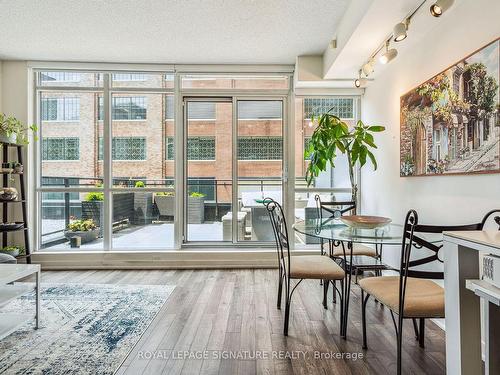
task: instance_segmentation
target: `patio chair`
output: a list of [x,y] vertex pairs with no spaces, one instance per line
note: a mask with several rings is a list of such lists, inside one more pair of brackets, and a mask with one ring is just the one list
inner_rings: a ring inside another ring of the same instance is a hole
[[[361,289],[363,348],[367,350],[366,325],[366,304],[371,295],[379,302],[389,308],[396,332],[397,340],[397,371],[398,375],[402,374],[402,362],[401,357],[402,347],[403,323],[404,319],[412,319],[416,338],[419,342],[420,347],[424,347],[425,318],[444,318],[444,289],[431,279],[444,279],[444,272],[428,271],[423,270],[422,266],[435,262],[443,263],[439,256],[439,252],[443,244],[430,243],[418,234],[437,234],[448,231],[482,230],[492,216],[500,230],[500,215],[493,216],[500,213],[500,209],[488,212],[481,222],[469,225],[447,226],[419,225],[417,212],[411,209],[406,215],[401,252],[399,276],[384,276],[367,278],[360,280],[359,285]],[[411,257],[412,248],[428,250],[431,254],[416,259]],[[394,316],[395,312],[398,316],[398,321]],[[419,322],[417,327],[417,318]]]
[[[291,256],[289,249],[289,243],[288,230],[283,210],[280,204],[269,197],[264,200],[271,221],[276,242],[276,246],[278,258],[279,274],[277,308],[281,310],[281,300],[284,283],[285,289],[285,309],[284,336],[288,335],[289,320],[291,300],[293,293],[300,283],[305,279],[319,279],[324,280],[323,293],[323,305],[326,310],[327,306],[327,297],[329,281],[334,280],[343,280],[345,276],[344,270],[329,257],[320,255],[296,256]],[[292,288],[290,280],[298,280]],[[335,288],[334,292],[340,292]],[[341,300],[344,298],[340,295]]]

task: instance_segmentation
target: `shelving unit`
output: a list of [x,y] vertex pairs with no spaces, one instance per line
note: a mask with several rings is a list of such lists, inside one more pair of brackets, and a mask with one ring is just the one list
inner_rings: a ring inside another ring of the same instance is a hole
[[[8,246],[8,232],[23,231],[24,237],[24,242],[25,254],[15,257],[18,259],[25,259],[27,264],[31,264],[31,253],[30,249],[28,228],[27,221],[26,192],[24,173],[22,172],[15,173],[1,172],[2,178],[2,185],[4,188],[9,187],[9,176],[16,176],[19,180],[19,189],[20,197],[14,201],[1,201],[2,211],[2,222],[5,223],[9,221],[9,208],[12,204],[19,203],[21,204],[22,212],[22,221],[25,225],[19,229],[11,230],[0,230],[2,241],[2,247]],[[2,149],[3,162],[10,162],[9,157],[9,150],[13,148],[17,149],[17,161],[24,166],[23,159],[23,147],[22,145],[7,143],[1,143]]]

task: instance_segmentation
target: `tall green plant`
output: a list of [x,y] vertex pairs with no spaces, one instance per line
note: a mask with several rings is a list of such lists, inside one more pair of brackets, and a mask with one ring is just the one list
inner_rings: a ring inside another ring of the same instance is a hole
[[312,119],[313,122],[317,122],[317,126],[313,133],[307,149],[305,151],[305,157],[310,160],[306,172],[306,181],[309,187],[319,174],[327,169],[328,164],[335,168],[335,160],[338,152],[347,156],[349,173],[352,191],[352,200],[356,201],[357,192],[358,188],[355,179],[354,169],[358,161],[361,169],[365,164],[369,158],[375,170],[377,169],[377,164],[375,156],[370,149],[378,148],[374,142],[374,138],[373,133],[384,131],[386,127],[380,126],[367,126],[362,121],[358,121],[356,125],[352,128],[338,117],[328,112]]

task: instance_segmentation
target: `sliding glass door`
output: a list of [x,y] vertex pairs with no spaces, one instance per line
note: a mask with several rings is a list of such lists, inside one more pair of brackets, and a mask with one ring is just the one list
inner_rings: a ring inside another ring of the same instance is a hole
[[186,178],[184,203],[185,211],[185,242],[264,243],[274,241],[273,234],[266,209],[262,201],[266,198],[272,198],[283,203],[283,100],[256,98],[216,97],[218,98],[188,98],[184,100],[185,131],[184,144],[184,154]]

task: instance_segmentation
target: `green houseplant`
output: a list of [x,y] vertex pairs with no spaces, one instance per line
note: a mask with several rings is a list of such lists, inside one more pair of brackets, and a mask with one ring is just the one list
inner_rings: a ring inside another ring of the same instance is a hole
[[305,152],[305,157],[310,161],[307,166],[306,173],[306,180],[308,187],[322,171],[326,171],[328,165],[335,167],[334,162],[338,152],[347,156],[349,174],[351,186],[352,200],[356,202],[358,187],[355,178],[354,168],[358,162],[361,169],[365,164],[369,158],[375,170],[377,169],[377,164],[376,159],[371,150],[377,148],[374,142],[374,138],[373,133],[384,131],[386,127],[380,126],[367,126],[362,121],[358,121],[355,126],[350,128],[349,125],[338,117],[330,113],[331,110],[311,120],[317,122],[317,126],[312,135],[311,140]]
[[0,142],[6,143],[10,143],[24,145],[29,144],[28,133],[29,130],[36,132],[37,128],[35,124],[28,126],[24,124],[13,116],[8,116],[4,113],[0,113]]
[[15,246],[7,246],[0,249],[0,253],[2,253],[10,255],[14,257],[16,257],[20,255],[24,255],[25,254],[25,250],[24,247],[13,245]]

